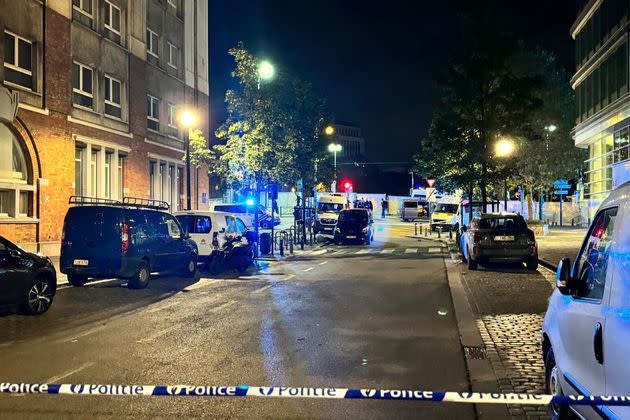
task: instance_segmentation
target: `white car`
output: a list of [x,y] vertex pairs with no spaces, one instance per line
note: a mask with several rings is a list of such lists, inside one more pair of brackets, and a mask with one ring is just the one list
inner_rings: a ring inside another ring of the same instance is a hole
[[[603,203],[595,216],[575,262],[571,267],[568,257],[562,260],[557,269],[557,286],[551,297],[543,325],[542,349],[545,360],[547,392],[551,394],[596,396],[607,395],[630,395],[630,199],[630,181],[615,189]],[[571,410],[586,418],[630,418],[630,406],[557,406],[551,405],[550,410],[551,418],[565,418]]]
[[[210,210],[220,212],[224,212],[234,214],[241,218],[248,228],[249,229],[254,229],[255,219],[255,209],[244,203],[222,203],[218,204],[214,204],[210,205]],[[273,220],[273,226],[278,226],[281,222],[280,216],[278,214],[272,215],[271,211],[260,204],[258,205],[259,217],[259,228],[271,228]]]

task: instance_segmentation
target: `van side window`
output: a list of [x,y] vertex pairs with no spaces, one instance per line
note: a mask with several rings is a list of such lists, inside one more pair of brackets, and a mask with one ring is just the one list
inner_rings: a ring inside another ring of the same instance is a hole
[[190,233],[202,234],[205,234],[210,233],[212,225],[210,217],[206,216],[197,216],[195,219],[194,231]]
[[610,247],[613,241],[612,237],[617,213],[617,208],[610,208],[602,211],[598,214],[582,247],[581,254],[575,267],[576,285],[574,292],[575,297],[588,299],[601,300],[603,296],[605,285],[610,251]]
[[235,218],[236,226],[237,227],[239,232],[244,235],[247,231],[247,229],[244,223],[239,217]]
[[180,238],[181,236],[181,230],[178,223],[177,222],[174,218],[168,215],[163,215],[164,221],[164,223],[167,229],[167,233],[169,237],[176,238]]
[[228,229],[227,228],[227,233],[234,234],[238,233],[238,230],[235,223],[234,217],[230,216],[226,216],[226,222]]

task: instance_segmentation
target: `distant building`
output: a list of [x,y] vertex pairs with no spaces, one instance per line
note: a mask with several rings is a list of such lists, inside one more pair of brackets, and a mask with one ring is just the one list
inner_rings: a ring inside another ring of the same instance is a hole
[[576,71],[571,82],[576,93],[577,111],[577,119],[574,134],[575,145],[580,148],[588,148],[589,152],[585,174],[585,196],[588,200],[591,216],[596,210],[602,201],[613,188],[630,179],[630,98],[628,80],[630,74],[628,63],[628,26],[629,0],[586,1],[582,0],[578,4],[578,12],[577,17],[571,29],[571,35],[575,41],[576,51]]
[[352,123],[341,121],[336,121],[333,125],[335,129],[335,141],[342,145],[342,151],[338,156],[338,160],[348,162],[355,161],[365,156],[366,152],[365,147],[365,141],[362,135],[360,127]]
[[[0,0],[0,29],[4,35],[3,67],[0,71],[0,228],[0,235],[19,243],[29,250],[38,250],[49,255],[58,255],[63,223],[70,195],[83,195],[117,200],[126,195],[167,201],[173,210],[182,208],[186,202],[184,150],[187,131],[177,123],[178,110],[189,108],[195,111],[199,120],[197,127],[208,137],[209,94],[208,75],[208,3],[200,0]],[[191,194],[193,207],[204,207],[208,194],[208,177],[205,168],[193,168]]]

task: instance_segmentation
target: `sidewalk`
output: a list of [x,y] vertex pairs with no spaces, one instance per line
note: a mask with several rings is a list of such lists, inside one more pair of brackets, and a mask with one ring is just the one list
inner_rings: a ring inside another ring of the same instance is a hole
[[546,236],[538,236],[537,238],[539,249],[539,258],[550,265],[555,267],[562,258],[568,257],[573,261],[577,255],[587,232],[587,228],[555,227],[550,227],[550,233]]

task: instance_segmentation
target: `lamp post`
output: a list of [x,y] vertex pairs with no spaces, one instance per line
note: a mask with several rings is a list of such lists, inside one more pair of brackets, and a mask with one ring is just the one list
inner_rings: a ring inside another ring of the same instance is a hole
[[[514,152],[516,148],[516,144],[511,138],[503,137],[498,140],[495,144],[495,156],[501,158],[509,158]],[[507,213],[508,190],[507,181],[507,177],[504,180],[504,209]]]
[[328,151],[332,153],[333,153],[334,173],[334,178],[336,182],[337,176],[337,153],[342,151],[342,147],[341,144],[332,143],[328,145]]
[[190,140],[192,133],[192,128],[196,123],[197,119],[193,111],[189,110],[184,110],[180,115],[180,122],[184,128],[188,130],[185,153],[186,153],[186,196],[187,194],[186,209],[191,211],[191,194],[190,153]]

